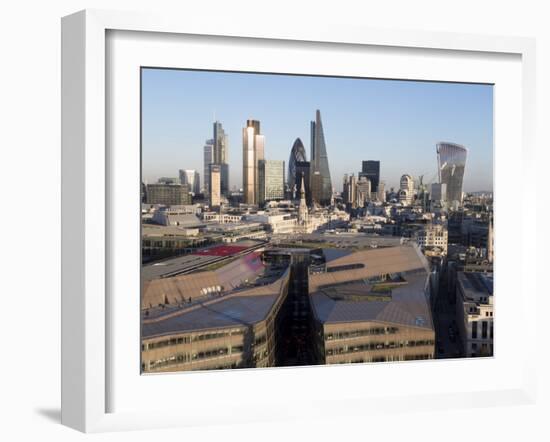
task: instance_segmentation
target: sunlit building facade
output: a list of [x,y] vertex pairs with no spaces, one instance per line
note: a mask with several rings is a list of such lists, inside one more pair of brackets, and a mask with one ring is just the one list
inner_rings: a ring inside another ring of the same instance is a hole
[[316,110],[316,120],[311,122],[311,174],[310,174],[312,198],[314,202],[320,205],[330,205],[332,194],[332,183],[329,168],[328,159],[320,111]]
[[438,164],[439,182],[446,185],[446,199],[451,206],[456,205],[462,205],[463,195],[463,180],[465,167],[467,156],[467,149],[463,146],[457,144],[445,142],[437,143],[436,149],[438,158]]

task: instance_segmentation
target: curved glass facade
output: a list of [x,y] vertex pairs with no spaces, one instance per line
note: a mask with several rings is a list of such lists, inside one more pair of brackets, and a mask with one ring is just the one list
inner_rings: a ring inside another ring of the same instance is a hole
[[288,168],[288,187],[292,195],[295,191],[294,186],[299,187],[299,182],[297,182],[296,177],[296,164],[299,162],[306,162],[306,152],[302,142],[300,138],[297,138],[294,143],[291,150],[289,159]]
[[446,185],[446,198],[449,203],[457,202],[462,205],[462,194],[463,180],[467,154],[467,149],[463,146],[452,143],[442,142],[437,144],[438,166],[439,182]]

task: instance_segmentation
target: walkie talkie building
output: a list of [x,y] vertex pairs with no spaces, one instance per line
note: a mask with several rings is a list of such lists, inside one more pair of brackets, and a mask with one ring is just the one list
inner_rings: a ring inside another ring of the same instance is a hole
[[467,150],[464,146],[452,143],[444,142],[439,142],[436,147],[438,159],[438,166],[439,182],[446,185],[446,200],[451,204],[457,202],[460,206],[462,203],[462,193],[464,172],[467,156]]

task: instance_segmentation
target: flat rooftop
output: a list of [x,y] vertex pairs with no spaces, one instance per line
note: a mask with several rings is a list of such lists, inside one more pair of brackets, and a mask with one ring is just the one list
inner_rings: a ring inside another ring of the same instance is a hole
[[457,277],[459,283],[462,287],[467,298],[476,298],[480,296],[486,296],[493,295],[493,273],[489,274],[481,272],[458,272]]
[[[428,264],[417,247],[411,245],[358,251],[327,262],[327,272],[309,275],[310,298],[315,316],[322,323],[339,323],[375,321],[433,330],[433,325],[430,308],[425,290],[429,273]],[[384,282],[376,277],[390,275],[390,280]]]
[[181,273],[192,270],[197,267],[202,267],[220,260],[220,258],[229,257],[235,253],[247,252],[246,250],[261,246],[264,242],[251,240],[237,241],[231,245],[215,245],[198,250],[195,253],[178,257],[167,259],[142,266],[141,277],[143,281],[149,281],[169,276],[176,273]]

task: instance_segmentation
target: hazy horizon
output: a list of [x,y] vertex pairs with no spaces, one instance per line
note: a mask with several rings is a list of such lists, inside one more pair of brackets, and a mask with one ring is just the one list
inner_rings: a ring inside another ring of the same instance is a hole
[[212,138],[212,125],[215,120],[221,121],[229,141],[230,188],[242,186],[242,131],[247,119],[259,119],[265,140],[265,159],[284,160],[287,167],[290,151],[295,139],[300,137],[310,160],[309,126],[318,108],[321,113],[333,188],[341,192],[343,174],[360,172],[363,160],[380,160],[381,180],[386,182],[386,189],[398,187],[401,175],[408,173],[416,179],[423,174],[425,183],[435,182],[437,178],[436,142],[446,141],[464,145],[468,150],[464,181],[464,191],[493,191],[493,89],[491,85],[453,83],[301,76],[274,74],[235,73],[146,68],[142,70],[142,179],[150,183],[163,176],[177,177],[179,169],[197,169],[203,182],[203,148],[206,140]]

